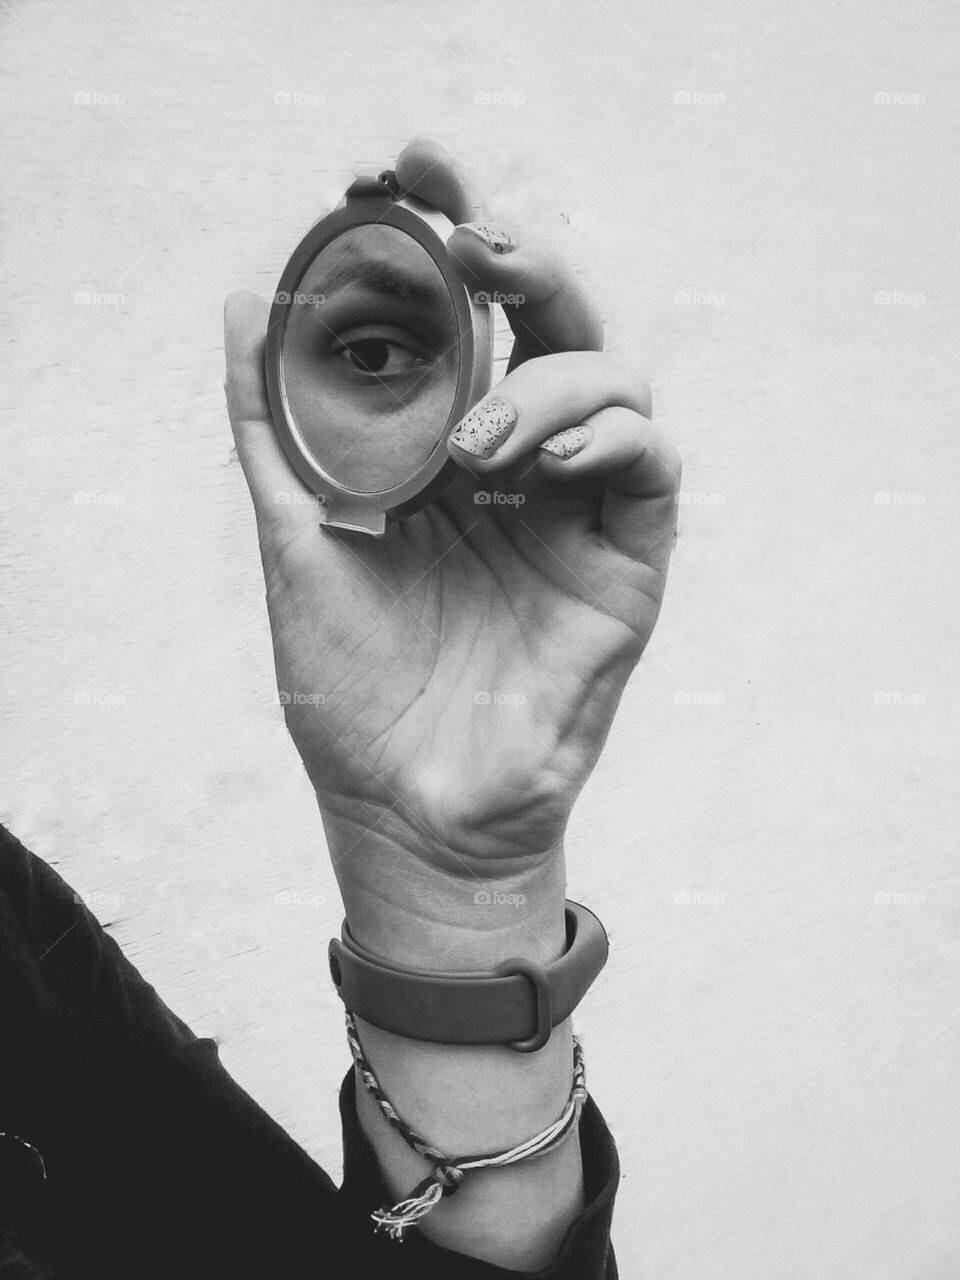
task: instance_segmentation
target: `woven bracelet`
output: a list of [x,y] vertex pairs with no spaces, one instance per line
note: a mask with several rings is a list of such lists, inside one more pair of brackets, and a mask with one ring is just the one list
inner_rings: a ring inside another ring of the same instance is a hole
[[401,1119],[384,1093],[364,1053],[352,1012],[346,1012],[347,1039],[362,1081],[389,1123],[411,1148],[432,1164],[432,1173],[413,1189],[407,1197],[391,1208],[377,1209],[371,1216],[378,1230],[383,1230],[393,1239],[402,1241],[404,1231],[419,1223],[444,1196],[455,1193],[468,1172],[483,1168],[501,1167],[543,1155],[557,1147],[576,1124],[587,1096],[582,1046],[577,1037],[573,1037],[574,1070],[571,1092],[565,1108],[558,1120],[534,1137],[509,1150],[495,1154],[449,1157],[425,1141]]

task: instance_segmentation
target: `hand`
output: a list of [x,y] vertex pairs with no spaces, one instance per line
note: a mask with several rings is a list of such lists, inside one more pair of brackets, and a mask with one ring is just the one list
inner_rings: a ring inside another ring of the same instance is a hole
[[[517,884],[531,875],[556,879],[563,832],[575,799],[598,757],[627,678],[650,636],[660,607],[674,535],[680,459],[652,424],[649,386],[601,353],[603,330],[595,311],[563,264],[529,244],[499,252],[460,224],[448,247],[471,288],[525,295],[525,303],[506,312],[517,338],[509,373],[489,398],[513,408],[517,424],[492,456],[481,458],[449,444],[462,470],[438,499],[376,540],[321,528],[309,501],[278,501],[278,495],[307,497],[275,441],[261,372],[267,306],[251,294],[232,294],[226,308],[227,399],[236,442],[257,513],[279,687],[287,695],[286,721],[316,790],[347,906],[436,887],[438,875],[463,894],[464,876]],[[457,224],[483,222],[483,210],[455,163],[435,144],[417,141],[402,153],[395,168],[402,187],[441,209]],[[571,427],[583,449],[565,460],[538,447]],[[496,489],[510,501],[477,503],[476,494]]]

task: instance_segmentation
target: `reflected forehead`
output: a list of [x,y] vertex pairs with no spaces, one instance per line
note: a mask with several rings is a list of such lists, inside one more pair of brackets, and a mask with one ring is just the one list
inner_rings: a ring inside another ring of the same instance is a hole
[[320,293],[327,299],[352,286],[407,301],[418,302],[441,308],[450,308],[450,299],[441,274],[430,256],[417,241],[394,228],[373,225],[352,229],[324,248],[308,269],[311,290]]

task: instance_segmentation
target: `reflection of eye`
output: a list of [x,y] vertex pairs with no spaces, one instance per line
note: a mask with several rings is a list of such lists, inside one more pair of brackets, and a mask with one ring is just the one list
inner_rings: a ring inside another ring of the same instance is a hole
[[365,324],[342,322],[330,334],[332,341],[325,342],[326,356],[334,362],[332,366],[349,382],[373,388],[387,384],[403,382],[422,377],[435,361],[434,344],[405,325],[391,325],[378,321]]
[[363,374],[385,377],[407,373],[426,362],[423,358],[399,343],[382,338],[360,338],[342,342],[333,350],[333,354],[343,357],[353,369]]

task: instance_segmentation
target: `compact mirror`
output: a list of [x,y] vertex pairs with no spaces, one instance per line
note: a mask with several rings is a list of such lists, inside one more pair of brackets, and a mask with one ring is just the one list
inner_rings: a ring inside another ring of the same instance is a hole
[[338,209],[315,224],[292,255],[281,278],[270,315],[265,355],[266,380],[274,426],[291,465],[319,500],[320,520],[335,526],[382,536],[388,519],[407,515],[427,504],[456,470],[444,446],[449,431],[489,388],[492,368],[492,324],[490,304],[476,301],[453,270],[445,246],[454,225],[438,211],[412,197],[397,195],[392,173],[382,179],[360,178],[351,186]]

